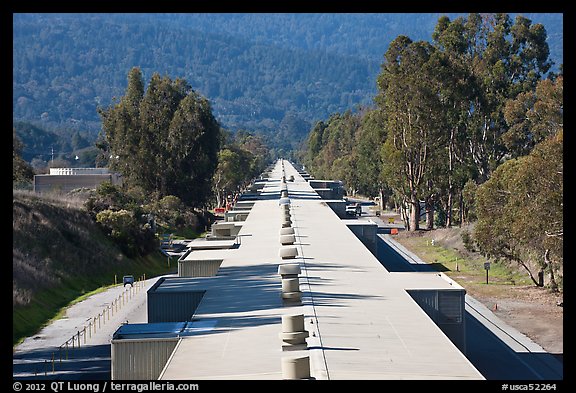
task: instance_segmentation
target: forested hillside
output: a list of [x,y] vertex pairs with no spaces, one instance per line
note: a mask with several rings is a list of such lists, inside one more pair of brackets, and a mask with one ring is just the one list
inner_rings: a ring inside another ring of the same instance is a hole
[[[376,93],[376,78],[388,44],[401,33],[416,39],[431,40],[430,34],[440,14],[15,14],[13,18],[13,119],[35,122],[55,132],[65,130],[69,133],[80,130],[84,138],[93,140],[101,126],[96,107],[106,107],[122,94],[127,84],[126,74],[134,66],[140,67],[146,81],[154,72],[186,79],[196,91],[209,99],[219,122],[230,130],[244,129],[274,133],[283,128],[281,137],[271,139],[285,148],[294,147],[285,143],[287,138],[301,139],[315,121],[326,118],[331,114],[371,103]],[[558,65],[562,60],[562,14],[526,14],[536,22],[543,22],[548,32],[552,58]]]

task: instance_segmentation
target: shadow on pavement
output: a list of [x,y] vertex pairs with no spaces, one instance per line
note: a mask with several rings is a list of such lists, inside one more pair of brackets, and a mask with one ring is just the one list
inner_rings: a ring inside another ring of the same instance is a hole
[[68,350],[68,358],[66,358],[66,350],[58,351],[58,348],[46,348],[18,353],[13,354],[13,378],[16,380],[35,380],[39,379],[72,380],[109,380],[111,377],[111,345],[88,345],[83,347]]

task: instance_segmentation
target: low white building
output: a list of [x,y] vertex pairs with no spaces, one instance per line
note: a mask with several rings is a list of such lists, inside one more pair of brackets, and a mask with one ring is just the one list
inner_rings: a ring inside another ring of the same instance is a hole
[[65,193],[74,189],[83,188],[95,189],[102,183],[107,181],[114,185],[118,185],[122,184],[122,176],[118,173],[111,173],[108,168],[50,168],[49,174],[39,175],[34,175],[34,192],[39,193],[46,193],[50,192]]

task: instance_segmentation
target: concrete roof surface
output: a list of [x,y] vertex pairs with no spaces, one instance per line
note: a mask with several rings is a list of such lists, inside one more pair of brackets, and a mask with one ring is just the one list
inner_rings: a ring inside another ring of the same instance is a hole
[[[317,194],[289,162],[284,161],[285,177],[294,176],[295,181],[286,183],[289,194],[291,219],[295,234],[298,257],[283,261],[279,256],[279,238],[283,215],[279,205],[283,164],[278,160],[261,194],[264,198],[255,202],[239,234],[242,238],[241,245],[235,249],[193,251],[188,254],[189,259],[223,258],[223,262],[216,276],[204,281],[200,287],[207,290],[195,313],[194,321],[203,321],[210,327],[181,340],[165,367],[160,379],[282,379],[281,358],[289,356],[310,355],[311,377],[317,379],[484,379],[468,360],[406,292],[406,288],[460,288],[435,274],[389,273],[346,225]],[[304,314],[305,328],[309,333],[308,350],[282,351],[282,315]],[[283,304],[281,278],[278,274],[278,265],[283,263],[298,263],[302,271],[300,275],[301,305],[289,306]]]

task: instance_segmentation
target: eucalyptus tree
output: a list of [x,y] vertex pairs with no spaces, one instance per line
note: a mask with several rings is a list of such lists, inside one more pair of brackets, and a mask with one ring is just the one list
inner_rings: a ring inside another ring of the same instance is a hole
[[218,156],[218,165],[214,177],[213,185],[215,190],[216,200],[217,207],[221,207],[225,203],[227,195],[237,191],[243,179],[242,175],[244,167],[248,165],[243,158],[241,151],[239,149],[231,147],[226,147],[219,151]]
[[510,128],[503,138],[514,156],[499,167],[490,179],[479,187],[475,196],[478,221],[475,230],[475,238],[482,251],[497,258],[517,263],[525,268],[536,285],[544,284],[535,278],[535,270],[539,269],[539,274],[549,273],[549,287],[555,291],[561,284],[558,279],[563,273],[563,76],[539,81],[534,91],[518,94],[516,98],[506,103],[505,116]]
[[447,183],[446,224],[452,225],[452,208],[456,195],[460,196],[460,223],[464,221],[463,197],[462,192],[467,181],[472,179],[478,183],[486,181],[494,169],[510,156],[511,144],[506,142],[506,134],[510,135],[504,109],[507,101],[517,96],[534,90],[538,81],[552,66],[548,60],[549,51],[546,42],[546,31],[541,24],[532,25],[530,20],[519,15],[513,24],[508,14],[480,14],[472,13],[466,18],[460,17],[452,21],[445,15],[439,19],[432,37],[435,46],[442,59],[438,68],[439,78],[444,81],[441,91],[448,127]]
[[535,285],[542,286],[542,282],[536,279],[536,272],[549,272],[549,284],[552,290],[557,290],[559,286],[557,278],[563,271],[563,131],[559,131],[536,146],[529,155],[509,160],[497,168],[490,179],[479,187],[476,193],[476,211],[478,218],[474,232],[474,237],[482,252],[491,257],[520,265],[526,270]]
[[563,75],[553,79],[545,79],[538,82],[536,89],[518,94],[515,98],[506,102],[504,110],[504,116],[509,128],[502,138],[512,157],[517,157],[528,154],[535,146],[549,136],[554,134],[563,128]]
[[435,49],[431,44],[422,41],[414,42],[406,36],[399,36],[390,45],[385,55],[382,71],[378,77],[379,94],[375,99],[380,109],[386,113],[385,122],[387,137],[382,149],[383,169],[386,181],[409,209],[409,216],[406,227],[412,231],[419,229],[420,209],[420,201],[425,196],[428,183],[434,180],[437,173],[432,166],[436,156],[443,153],[442,146],[445,138],[444,125],[445,121],[439,94],[435,68],[436,61],[432,60]]
[[335,113],[325,122],[321,121],[316,124],[309,134],[307,141],[307,148],[305,156],[305,163],[309,170],[315,177],[330,178],[337,178],[343,181],[351,192],[358,187],[358,179],[356,173],[356,160],[352,158],[354,146],[356,140],[355,135],[361,124],[361,118],[359,114],[352,113],[350,110],[343,113]]
[[[472,63],[473,51],[471,51],[470,39],[464,18],[458,18],[451,22],[446,15],[439,19],[432,36],[434,45],[437,49],[436,54],[438,59],[437,68],[437,77],[441,82],[439,92],[446,119],[446,128],[447,140],[442,193],[445,216],[444,224],[449,227],[453,224],[453,207],[458,194],[462,202],[462,191],[467,180],[473,175],[467,156],[467,131],[471,108],[471,102],[478,93],[470,69]],[[462,203],[460,203],[460,223],[463,222],[462,211]]]
[[153,75],[146,90],[140,69],[135,67],[128,73],[128,84],[125,96],[106,109],[99,109],[104,137],[100,145],[109,159],[109,167],[122,173],[125,183],[130,187],[139,187],[149,194],[161,198],[168,195],[176,195],[188,206],[200,207],[205,205],[211,194],[211,179],[217,165],[217,155],[220,145],[220,128],[212,113],[208,100],[195,92],[184,79],[171,80],[168,76],[161,77],[157,72]]
[[355,150],[357,158],[358,178],[360,191],[365,195],[369,197],[379,197],[380,209],[386,209],[387,201],[391,195],[391,189],[386,183],[381,171],[383,163],[382,159],[381,148],[386,139],[385,115],[379,108],[367,111],[363,116],[360,127],[356,134]]
[[317,171],[318,162],[317,158],[324,146],[324,132],[328,126],[326,122],[322,121],[318,121],[310,131],[306,140],[305,147],[305,152],[303,155],[303,161],[311,175]]
[[538,82],[550,69],[549,50],[546,40],[546,31],[542,24],[532,24],[530,20],[520,15],[516,17],[513,24],[508,14],[487,14],[483,15],[472,13],[466,19],[458,18],[451,22],[447,17],[440,18],[433,36],[437,47],[445,54],[454,73],[456,84],[449,84],[451,89],[457,88],[452,92],[456,118],[450,124],[462,126],[464,139],[458,136],[458,146],[453,157],[462,162],[468,160],[474,165],[475,175],[480,183],[486,180],[492,171],[508,157],[508,150],[502,138],[508,129],[504,115],[504,107],[507,101],[514,98],[519,94],[534,90]]

